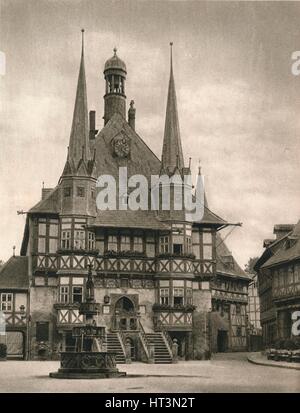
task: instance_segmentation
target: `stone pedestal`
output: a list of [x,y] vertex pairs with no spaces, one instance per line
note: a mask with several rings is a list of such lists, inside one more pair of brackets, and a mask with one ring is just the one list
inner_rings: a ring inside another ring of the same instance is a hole
[[119,372],[117,368],[116,369],[115,355],[111,353],[101,352],[61,352],[61,368],[56,372],[50,373],[49,376],[53,378],[72,379],[93,379],[117,377],[127,376],[125,372]]

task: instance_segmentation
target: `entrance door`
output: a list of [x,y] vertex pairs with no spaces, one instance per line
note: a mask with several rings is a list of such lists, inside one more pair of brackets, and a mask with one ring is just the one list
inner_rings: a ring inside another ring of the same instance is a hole
[[23,358],[24,356],[24,340],[23,333],[21,332],[14,331],[10,331],[6,333],[7,354],[8,357],[15,358]]
[[228,332],[224,330],[218,330],[217,341],[218,352],[226,352],[228,348]]
[[126,298],[125,296],[120,298],[117,302],[115,306],[115,327],[116,329],[127,330],[136,330],[137,328],[137,319],[134,305],[132,301],[127,297]]

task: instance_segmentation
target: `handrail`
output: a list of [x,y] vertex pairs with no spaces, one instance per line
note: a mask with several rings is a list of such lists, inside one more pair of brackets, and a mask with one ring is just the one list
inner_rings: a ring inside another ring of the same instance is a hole
[[120,331],[117,331],[117,336],[118,334],[119,339],[122,349],[125,359],[126,362],[127,360],[127,354],[125,342],[125,336],[122,330],[118,330]]
[[172,349],[173,345],[173,342],[168,332],[165,327],[161,321],[162,320],[157,320],[156,327],[157,325],[157,330],[161,332],[166,343],[170,354],[172,357],[173,359],[173,353]]
[[150,356],[149,345],[149,344],[145,331],[141,322],[139,318],[137,321],[138,321],[139,330],[140,334],[140,338],[145,351],[146,355],[149,361]]

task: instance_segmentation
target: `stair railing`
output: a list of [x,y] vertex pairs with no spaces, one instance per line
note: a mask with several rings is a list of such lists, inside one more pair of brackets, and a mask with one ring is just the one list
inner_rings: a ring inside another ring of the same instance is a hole
[[150,353],[149,344],[150,344],[147,337],[144,329],[142,324],[138,318],[138,320],[139,334],[141,342],[143,347],[148,361],[149,361],[150,357]]
[[130,360],[130,356],[131,355],[127,354],[126,347],[126,341],[125,336],[122,330],[120,330],[116,332],[121,346],[122,348],[123,353],[125,358],[125,362],[128,363],[132,360]]
[[161,321],[162,320],[157,320],[156,323],[156,329],[154,330],[161,332],[166,345],[170,355],[173,361],[174,356],[173,351],[173,342],[168,332],[165,327]]

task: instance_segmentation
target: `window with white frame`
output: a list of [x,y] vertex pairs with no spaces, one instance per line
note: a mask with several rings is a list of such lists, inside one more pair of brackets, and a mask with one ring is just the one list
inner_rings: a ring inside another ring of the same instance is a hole
[[38,252],[41,253],[46,253],[46,230],[47,232],[46,220],[45,218],[41,218],[39,219],[38,228]]
[[74,249],[85,249],[85,231],[83,230],[75,230],[74,233]]
[[4,311],[12,311],[12,299],[13,301],[12,293],[1,293],[1,310]]
[[133,247],[134,251],[140,252],[143,252],[143,238],[140,236],[134,236],[133,240],[134,248]]
[[71,247],[71,230],[62,230],[61,235],[61,248],[64,249],[70,249]]
[[160,304],[165,305],[169,305],[169,288],[160,288]]
[[90,250],[94,250],[95,248],[95,233],[89,231],[88,234],[88,249]]
[[59,301],[62,303],[81,303],[83,300],[83,292],[84,278],[82,277],[61,277],[60,279],[59,296]]
[[161,236],[160,239],[160,252],[163,253],[168,253],[169,251],[169,236]]
[[120,245],[121,251],[129,251],[131,250],[130,245],[130,236],[128,235],[122,235],[120,238]]
[[68,303],[69,301],[69,286],[60,286],[60,300],[58,300],[62,303]]
[[184,288],[182,287],[175,287],[173,290],[173,294],[174,306],[179,306],[184,305]]
[[108,238],[108,248],[107,246],[108,251],[117,251],[118,249],[118,237],[115,235],[109,235]]

